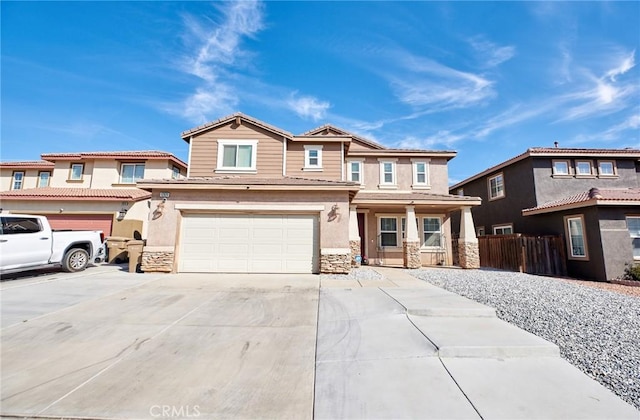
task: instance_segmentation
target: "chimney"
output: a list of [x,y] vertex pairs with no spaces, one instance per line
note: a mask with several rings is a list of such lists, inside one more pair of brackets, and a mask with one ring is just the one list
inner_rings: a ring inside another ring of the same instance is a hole
[[588,195],[590,200],[594,198],[597,199],[602,199],[603,197],[601,194],[599,189],[594,187],[590,189]]

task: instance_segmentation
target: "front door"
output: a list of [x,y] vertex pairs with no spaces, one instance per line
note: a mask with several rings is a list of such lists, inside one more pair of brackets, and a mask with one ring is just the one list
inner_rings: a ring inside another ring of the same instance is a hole
[[365,213],[357,213],[358,227],[360,239],[360,254],[362,259],[368,258],[366,250],[366,244],[367,244],[365,235],[366,231],[365,226]]

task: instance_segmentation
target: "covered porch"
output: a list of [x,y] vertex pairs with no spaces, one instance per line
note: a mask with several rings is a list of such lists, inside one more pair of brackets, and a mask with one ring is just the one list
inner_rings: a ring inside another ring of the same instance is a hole
[[[424,266],[450,266],[454,264],[454,247],[457,247],[459,265],[464,268],[479,268],[478,244],[470,208],[481,203],[480,198],[460,196],[419,193],[387,193],[359,192],[350,203],[349,220],[349,239],[351,252],[352,266],[356,267],[362,264],[385,266],[401,266],[407,268],[418,268]],[[451,215],[452,211],[461,211],[462,215],[460,232],[452,232],[451,223]],[[456,242],[451,242],[454,237],[458,238]]]

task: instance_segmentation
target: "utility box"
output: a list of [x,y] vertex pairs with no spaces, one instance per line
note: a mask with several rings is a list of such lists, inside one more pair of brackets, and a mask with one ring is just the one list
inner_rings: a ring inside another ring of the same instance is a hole
[[141,262],[141,258],[145,241],[143,240],[129,240],[127,243],[127,249],[129,256],[129,272],[133,273],[137,272],[138,267]]
[[128,256],[127,249],[127,243],[133,239],[129,237],[125,237],[109,236],[106,240],[108,251],[108,263],[118,262],[122,261],[126,261]]

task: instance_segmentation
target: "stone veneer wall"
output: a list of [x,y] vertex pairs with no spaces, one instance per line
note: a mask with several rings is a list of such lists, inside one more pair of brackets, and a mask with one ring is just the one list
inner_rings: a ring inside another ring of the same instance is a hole
[[351,249],[327,249],[325,250],[321,250],[320,265],[320,269],[321,273],[348,274],[351,270],[352,264]]
[[460,267],[469,269],[480,268],[480,263],[478,242],[470,242],[459,240],[458,247]]
[[174,251],[149,251],[143,250],[142,256],[141,269],[144,272],[165,272],[169,273],[173,271]]
[[403,257],[404,267],[412,269],[419,268],[422,266],[421,260],[420,249],[420,241],[408,241],[404,240],[403,243]]
[[361,241],[359,240],[350,240],[351,258],[351,263],[352,267],[358,267],[362,264],[356,260],[356,256],[360,255],[360,261],[362,261],[361,248]]

